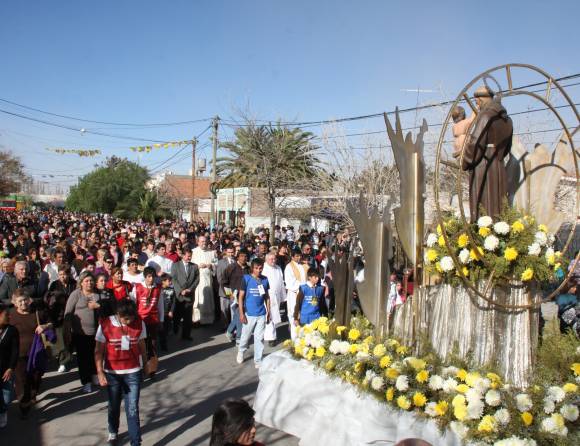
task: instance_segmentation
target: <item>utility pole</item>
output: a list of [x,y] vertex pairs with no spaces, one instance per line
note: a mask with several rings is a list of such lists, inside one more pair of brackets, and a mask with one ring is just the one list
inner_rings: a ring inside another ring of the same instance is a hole
[[197,140],[194,138],[192,141],[192,194],[190,212],[190,222],[193,223],[197,212],[195,200],[195,187],[196,171],[195,173],[196,165],[196,148]]
[[217,179],[216,163],[218,140],[218,134],[219,116],[216,116],[213,120],[213,139],[212,162],[212,166],[211,179],[213,187],[214,192],[212,192],[211,198],[210,221],[210,227],[213,228],[216,226],[217,222],[216,208],[215,199],[215,186]]

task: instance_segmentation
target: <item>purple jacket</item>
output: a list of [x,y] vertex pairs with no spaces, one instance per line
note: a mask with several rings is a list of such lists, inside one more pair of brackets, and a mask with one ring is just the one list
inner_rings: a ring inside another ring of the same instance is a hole
[[[27,373],[38,372],[42,374],[48,369],[48,355],[43,343],[40,335],[35,333],[28,356],[28,360],[26,369]],[[50,343],[56,343],[56,335],[53,329],[47,329],[43,332]]]

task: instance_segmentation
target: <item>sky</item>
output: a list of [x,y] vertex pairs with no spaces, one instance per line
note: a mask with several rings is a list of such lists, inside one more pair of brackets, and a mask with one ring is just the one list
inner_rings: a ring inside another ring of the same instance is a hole
[[[219,116],[225,121],[239,119],[241,111],[263,120],[314,121],[369,114],[453,98],[479,72],[503,63],[522,62],[539,66],[555,77],[580,73],[577,24],[580,8],[578,0],[548,2],[531,0],[471,2],[425,1],[303,1],[199,1],[103,0],[95,2],[39,1],[5,1],[0,3],[0,150],[11,150],[20,157],[33,178],[63,185],[76,183],[76,176],[89,172],[96,162],[114,154],[137,161],[153,171],[179,149],[163,149],[139,156],[128,147],[149,144],[143,141],[92,135],[79,129],[148,140],[173,141],[199,136],[200,157],[209,157],[207,121],[162,127],[143,127],[97,124],[56,117],[16,106],[7,101],[62,115],[103,122],[141,124],[189,121]],[[46,148],[100,148],[104,155],[92,159],[49,152]],[[376,119],[344,124],[343,132],[384,130],[384,122]],[[165,165],[175,172],[186,173],[192,161],[179,155]],[[69,130],[10,115],[6,111],[74,128]],[[220,139],[232,138],[232,126],[220,126]],[[578,86],[569,89],[573,100],[578,101]],[[441,114],[421,117],[436,121],[445,115]],[[406,90],[419,88],[430,91],[419,94]],[[323,129],[316,126],[309,129],[318,135]],[[411,125],[419,117],[408,115]]]

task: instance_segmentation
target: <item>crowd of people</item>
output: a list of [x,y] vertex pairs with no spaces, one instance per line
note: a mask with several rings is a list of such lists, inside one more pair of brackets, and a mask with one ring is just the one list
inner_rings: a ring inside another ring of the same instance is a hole
[[134,446],[141,443],[138,402],[142,375],[154,381],[160,352],[167,351],[169,342],[191,342],[194,326],[219,324],[234,348],[237,363],[242,364],[253,336],[253,360],[256,368],[260,368],[265,342],[276,344],[280,325],[287,317],[291,338],[296,337],[296,326],[308,323],[332,310],[334,303],[329,258],[338,254],[336,248],[348,244],[348,235],[276,227],[273,244],[267,228],[219,227],[211,229],[201,222],[193,223],[170,221],[155,224],[122,221],[109,216],[83,215],[61,211],[0,213],[0,371],[2,394],[0,405],[0,428],[7,425],[7,409],[15,394],[21,416],[25,419],[36,402],[44,372],[53,366],[62,374],[77,365],[81,392],[91,393],[99,386],[107,387],[109,401],[108,418],[109,442],[114,443],[118,436],[121,399],[125,399],[129,438]]

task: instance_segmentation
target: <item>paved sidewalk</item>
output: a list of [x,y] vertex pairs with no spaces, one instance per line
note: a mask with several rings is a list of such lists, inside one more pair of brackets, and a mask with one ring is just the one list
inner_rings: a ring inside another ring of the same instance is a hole
[[[227,398],[244,398],[251,402],[258,384],[257,371],[250,357],[240,366],[236,364],[233,344],[228,343],[224,335],[214,328],[204,327],[193,331],[194,341],[189,343],[174,338],[170,339],[171,352],[160,358],[158,377],[155,382],[146,381],[142,390],[140,407],[143,438],[143,445],[208,445],[212,414],[218,405]],[[106,444],[107,428],[107,413],[106,390],[101,390],[90,395],[80,394],[80,384],[76,370],[65,374],[47,373],[45,377],[37,406],[27,420],[20,420],[16,405],[12,404],[9,413],[9,423],[7,428],[0,431],[0,444],[8,446],[47,446],[78,445],[86,446]],[[271,446],[293,446],[298,444],[298,438],[259,425],[257,439]],[[119,444],[128,444],[124,411],[122,407]],[[266,347],[266,353],[273,351],[271,347]]]

